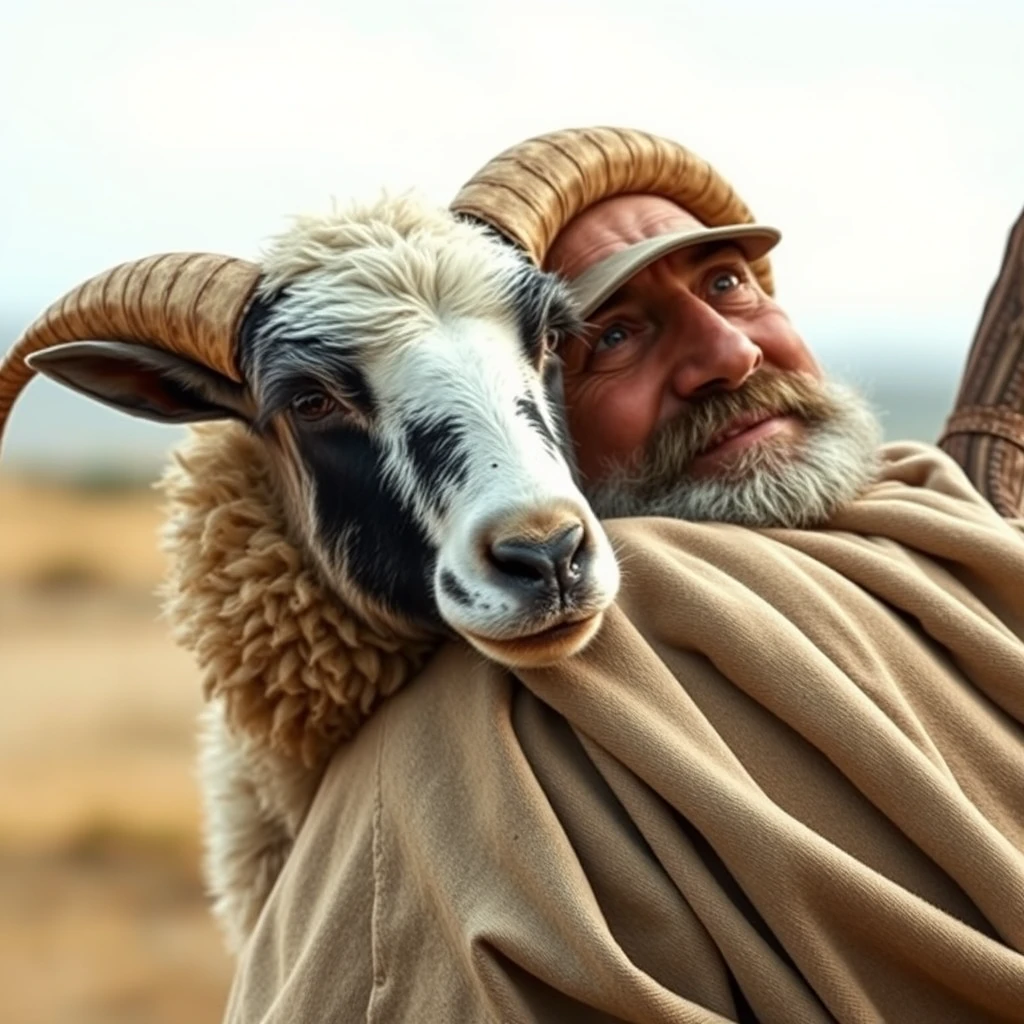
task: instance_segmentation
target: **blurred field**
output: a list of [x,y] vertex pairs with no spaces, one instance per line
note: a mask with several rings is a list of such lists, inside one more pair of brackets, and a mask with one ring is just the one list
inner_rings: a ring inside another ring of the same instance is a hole
[[159,521],[158,496],[150,490],[97,479],[70,485],[0,476],[0,675],[8,705],[0,721],[0,1018],[1,1024],[153,1024],[219,1021],[232,968],[206,908],[199,875],[198,804],[194,772],[194,720],[200,701],[198,676],[189,656],[173,645],[151,594],[163,570],[155,536]]

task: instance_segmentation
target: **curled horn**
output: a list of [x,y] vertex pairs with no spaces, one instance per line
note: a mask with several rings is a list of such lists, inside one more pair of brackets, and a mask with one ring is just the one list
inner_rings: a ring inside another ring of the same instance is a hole
[[67,342],[93,340],[132,342],[154,347],[194,360],[238,383],[242,380],[236,364],[237,337],[241,322],[258,279],[260,269],[253,263],[226,256],[201,253],[169,253],[121,264],[84,282],[53,304],[27,328],[0,364],[0,440],[13,403],[35,372],[26,361],[32,354]]

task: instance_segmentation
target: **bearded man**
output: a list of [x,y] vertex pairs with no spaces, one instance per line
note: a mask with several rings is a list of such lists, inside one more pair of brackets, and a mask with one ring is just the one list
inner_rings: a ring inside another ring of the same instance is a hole
[[295,847],[239,964],[228,1021],[337,1021],[926,1022],[1022,1021],[1024,1008],[1024,538],[977,493],[957,465],[934,446],[879,445],[878,423],[861,398],[827,378],[777,302],[766,255],[777,241],[711,167],[681,146],[640,133],[592,128],[531,139],[494,159],[461,190],[453,208],[488,223],[537,262],[567,277],[589,324],[585,335],[560,342],[568,420],[586,490],[620,551],[625,586],[595,642],[581,655],[553,668],[509,674],[450,644],[334,758]]
[[571,280],[589,330],[561,346],[567,411],[583,481],[597,513],[605,517],[651,515],[754,526],[806,526],[820,523],[861,491],[874,475],[880,432],[876,419],[862,397],[823,377],[820,367],[780,306],[760,286],[750,266],[779,240],[776,230],[759,227],[706,229],[692,214],[659,195],[627,195],[605,200],[579,214],[557,237],[545,262]]

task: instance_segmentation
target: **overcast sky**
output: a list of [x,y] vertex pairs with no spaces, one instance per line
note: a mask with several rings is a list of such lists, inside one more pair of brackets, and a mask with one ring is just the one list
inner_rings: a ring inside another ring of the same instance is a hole
[[[708,2],[540,3],[530,0],[465,5],[234,0],[177,0],[172,4],[117,0],[7,0],[0,40],[0,341],[4,346],[46,304],[91,274],[120,261],[164,250],[211,250],[252,258],[291,214],[323,209],[332,197],[370,196],[382,187],[418,187],[443,203],[490,155],[527,136],[562,127],[604,123],[639,127],[675,138],[707,157],[737,186],[760,218],[783,229],[775,260],[779,297],[826,363],[867,382],[897,362],[952,381],[999,263],[1008,229],[1024,205],[1023,2],[995,2]],[[150,451],[178,434],[139,425],[37,381],[12,420],[7,454],[103,451],[115,435]]]

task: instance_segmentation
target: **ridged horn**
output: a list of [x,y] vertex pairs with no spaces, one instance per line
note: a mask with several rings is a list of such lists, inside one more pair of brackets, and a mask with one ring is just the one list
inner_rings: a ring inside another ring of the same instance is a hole
[[[629,193],[661,195],[676,202],[709,227],[754,222],[753,213],[728,182],[709,163],[680,144],[638,130],[607,127],[562,130],[534,137],[504,151],[481,168],[459,191],[450,209],[483,220],[525,251],[538,266],[543,266],[550,246],[562,229],[583,210],[606,198]],[[775,293],[770,261],[764,256],[751,265],[762,286],[770,294]]]
[[26,329],[0,364],[0,440],[14,401],[34,374],[25,359],[34,353],[68,341],[105,340],[144,343],[197,361],[235,381],[242,381],[235,361],[239,327],[260,273],[255,264],[227,256],[203,253],[169,253],[124,263],[92,278],[65,294]]

